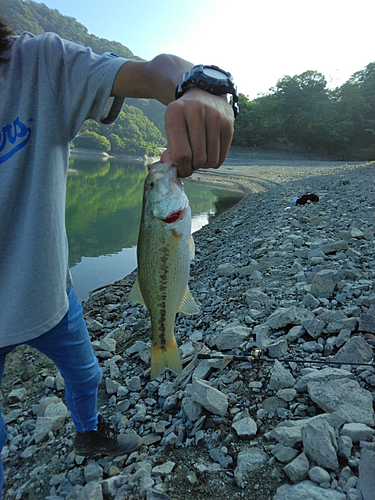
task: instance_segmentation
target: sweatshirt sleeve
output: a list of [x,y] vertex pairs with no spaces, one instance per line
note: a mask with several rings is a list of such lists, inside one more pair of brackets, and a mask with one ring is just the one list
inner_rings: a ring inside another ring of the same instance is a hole
[[62,119],[62,124],[67,132],[70,140],[75,137],[84,121],[89,118],[106,123],[110,123],[115,120],[121,109],[124,99],[120,97],[110,97],[111,91],[115,77],[119,69],[128,59],[122,58],[112,53],[107,52],[99,56],[90,49],[69,41],[62,39],[57,35],[52,33],[45,33],[42,46],[43,54],[41,62],[45,67],[59,113]]

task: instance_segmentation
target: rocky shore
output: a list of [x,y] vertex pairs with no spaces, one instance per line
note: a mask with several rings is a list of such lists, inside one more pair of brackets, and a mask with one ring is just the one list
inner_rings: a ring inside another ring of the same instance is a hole
[[[374,430],[375,367],[371,364],[375,345],[375,164],[281,163],[271,168],[255,160],[251,167],[232,160],[216,173],[196,173],[209,182],[224,183],[246,191],[246,196],[236,205],[195,234],[196,257],[191,267],[190,288],[202,311],[196,316],[178,315],[174,330],[185,368],[179,378],[167,371],[157,381],[150,381],[150,320],[146,309],[128,302],[126,296],[135,278],[133,274],[93,295],[83,307],[94,347],[104,373],[99,396],[100,412],[121,432],[137,431],[145,440],[142,449],[126,457],[92,459],[76,456],[72,450],[74,429],[65,404],[62,381],[53,364],[38,353],[25,346],[8,355],[2,388],[2,406],[10,437],[2,453],[5,475],[4,500],[102,500],[181,500],[213,499],[286,500],[375,500],[375,437]],[[262,349],[269,361],[198,360],[196,353],[242,355],[246,349]],[[292,200],[308,192],[318,194],[319,202],[296,206]]]

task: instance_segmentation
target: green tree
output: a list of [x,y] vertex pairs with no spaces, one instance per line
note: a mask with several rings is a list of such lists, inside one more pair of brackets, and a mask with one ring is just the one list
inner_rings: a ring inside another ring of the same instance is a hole
[[77,136],[74,140],[74,146],[79,148],[83,148],[97,150],[107,152],[109,152],[111,148],[111,144],[109,140],[105,137],[98,134],[96,132],[84,131]]
[[343,137],[345,138],[342,150],[344,157],[356,156],[360,155],[364,159],[373,159],[375,152],[375,62],[371,62],[362,70],[355,73],[336,91],[335,95],[338,120]]
[[280,132],[284,138],[295,144],[303,146],[311,150],[316,149],[321,142],[324,135],[320,133],[323,129],[322,125],[326,119],[325,113],[329,100],[329,94],[326,81],[323,74],[311,70],[292,77],[286,76],[279,80],[274,90],[277,100],[277,113],[281,121]]

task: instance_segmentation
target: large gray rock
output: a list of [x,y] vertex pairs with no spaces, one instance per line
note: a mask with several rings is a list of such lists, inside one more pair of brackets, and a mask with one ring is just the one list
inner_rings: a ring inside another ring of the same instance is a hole
[[302,434],[303,446],[305,454],[317,465],[325,469],[335,470],[339,467],[337,455],[337,444],[334,430],[324,419],[316,419],[307,423],[301,430]]
[[293,306],[289,308],[281,308],[277,309],[274,313],[270,315],[266,322],[272,329],[276,330],[281,329],[291,324],[294,325],[300,325],[304,318],[305,310],[300,311],[297,307]]
[[302,325],[305,329],[308,334],[314,339],[316,339],[320,337],[322,333],[325,326],[325,322],[320,319],[315,317],[308,319],[304,321]]
[[294,485],[288,485],[286,484],[278,488],[276,494],[273,498],[273,500],[342,500],[346,500],[347,498],[346,494],[335,490],[323,488],[308,480],[307,480]]
[[306,423],[309,419],[303,419],[299,420],[288,420],[282,422],[270,432],[270,436],[275,439],[280,443],[288,447],[294,447],[298,443],[302,441],[302,436],[301,432],[302,428]]
[[270,328],[267,324],[263,324],[259,325],[256,325],[253,330],[253,334],[255,335],[256,339],[256,347],[262,350],[266,349],[272,342],[273,341],[269,338]]
[[340,436],[337,440],[338,450],[338,455],[346,460],[349,460],[351,453],[353,443],[350,437],[348,436]]
[[250,416],[247,409],[235,416],[232,427],[236,432],[239,437],[245,439],[249,439],[257,434],[257,424]]
[[188,393],[194,401],[202,406],[212,413],[223,416],[226,414],[228,407],[228,396],[223,393],[217,389],[212,387],[206,382],[200,379],[195,379],[193,383],[189,389]]
[[103,500],[103,496],[101,484],[97,482],[93,481],[92,481],[87,484],[84,487],[78,498],[78,500]]
[[270,380],[269,384],[269,388],[276,391],[280,389],[289,388],[293,387],[296,381],[291,372],[287,369],[277,360],[276,360],[272,368]]
[[293,447],[302,441],[302,428],[308,423],[317,420],[325,420],[332,427],[336,430],[345,422],[344,418],[339,414],[334,412],[334,413],[321,414],[314,417],[297,420],[287,420],[282,422],[272,429],[268,435],[268,436],[277,440],[277,441],[285,446]]
[[348,248],[348,243],[344,240],[335,240],[337,241],[328,242],[321,247],[322,252],[327,255],[339,252]]
[[250,289],[245,292],[244,296],[247,303],[250,304],[255,301],[256,301],[265,306],[268,306],[270,302],[270,298],[264,293],[261,290],[257,289]]
[[270,358],[277,358],[285,356],[288,350],[288,344],[285,338],[279,338],[279,339],[272,343],[268,345],[268,354]]
[[62,401],[51,404],[47,406],[44,412],[44,416],[37,418],[36,426],[34,432],[33,437],[36,443],[44,441],[48,439],[49,435],[57,432],[63,427],[68,413],[68,409]]
[[373,398],[371,393],[360,386],[356,381],[345,378],[342,379],[328,380],[323,384],[321,382],[311,381],[307,383],[308,392],[312,400],[322,409],[326,412],[336,412],[343,416],[347,423],[354,422],[359,422],[368,425],[373,425],[374,421]]
[[202,406],[194,401],[190,396],[187,396],[183,398],[182,403],[182,408],[185,413],[189,419],[190,421],[194,422],[199,419],[202,413]]
[[370,362],[373,358],[373,354],[371,346],[360,336],[352,336],[346,343],[337,353],[333,358],[335,361],[339,361],[344,363],[357,362],[361,362],[366,363]]
[[314,483],[321,485],[324,484],[322,483],[329,484],[331,480],[330,475],[326,470],[321,467],[317,466],[310,468],[308,475],[310,480],[311,479]]
[[101,466],[95,461],[90,461],[84,468],[84,476],[86,483],[90,483],[92,481],[97,481],[102,479],[103,477],[103,470]]
[[220,264],[217,269],[217,272],[219,276],[230,276],[234,274],[236,270],[231,264],[227,263],[222,263],[224,264]]
[[324,383],[330,380],[336,380],[342,378],[349,378],[354,379],[354,375],[346,370],[335,368],[330,368],[328,367],[320,370],[313,370],[298,379],[295,385],[295,389],[299,392],[306,392],[308,383],[309,383],[314,381],[318,383]]
[[362,494],[364,500],[374,500],[375,488],[375,451],[366,449],[361,449],[361,456],[359,466],[359,488]]
[[374,434],[374,429],[371,428],[361,423],[349,423],[345,424],[341,430],[341,435],[350,437],[351,441],[355,443],[362,441],[371,441]]
[[337,272],[329,269],[325,269],[318,272],[314,277],[311,284],[311,294],[316,297],[328,297],[332,295],[336,287],[338,281],[338,277]]
[[370,312],[361,314],[359,320],[359,331],[361,331],[375,334],[375,311],[373,311],[372,315]]
[[223,331],[216,336],[209,342],[210,346],[216,346],[220,350],[231,350],[236,348],[248,338],[250,334],[250,329],[236,322],[227,325],[223,330]]
[[293,483],[298,483],[302,481],[307,478],[309,469],[309,461],[305,454],[306,453],[302,453],[298,456],[294,460],[284,467],[284,470],[286,474]]
[[286,446],[282,445],[281,443],[277,443],[272,449],[272,453],[280,463],[288,463],[295,459],[298,454],[298,451],[293,448]]
[[239,487],[244,488],[246,487],[246,478],[250,473],[258,468],[268,460],[268,456],[264,452],[258,448],[254,447],[255,448],[250,448],[240,452],[237,457],[237,466],[234,471],[234,475],[236,483]]

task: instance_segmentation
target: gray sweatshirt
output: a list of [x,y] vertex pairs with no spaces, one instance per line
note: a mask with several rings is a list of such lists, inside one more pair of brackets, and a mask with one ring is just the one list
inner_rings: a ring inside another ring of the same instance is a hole
[[126,60],[109,53],[98,56],[88,49],[64,40],[52,33],[36,36],[25,33],[15,39],[7,56],[11,59],[6,63],[0,65],[0,347],[21,343],[41,335],[55,326],[61,320],[68,310],[66,290],[71,284],[68,262],[68,246],[65,225],[65,210],[66,182],[70,141],[75,137],[84,121],[88,118],[110,122],[116,118],[123,100],[110,98],[110,93],[115,76]]

